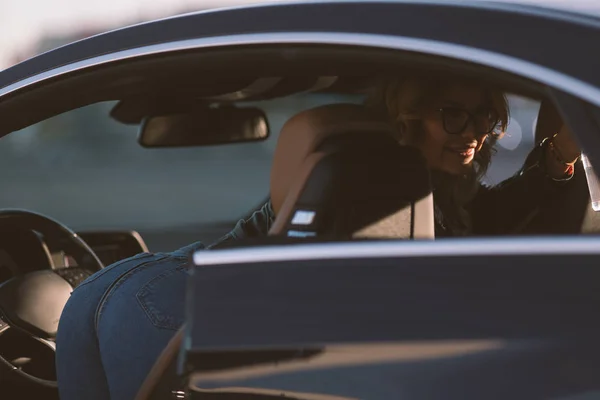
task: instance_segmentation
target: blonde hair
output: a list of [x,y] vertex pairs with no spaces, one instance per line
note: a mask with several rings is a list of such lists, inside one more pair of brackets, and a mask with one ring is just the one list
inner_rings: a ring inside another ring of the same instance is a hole
[[367,98],[366,105],[381,113],[395,127],[399,135],[398,139],[405,144],[413,143],[419,139],[418,135],[422,132],[421,116],[436,100],[444,88],[457,82],[461,82],[482,87],[487,104],[499,116],[499,125],[498,130],[491,133],[483,143],[474,160],[476,176],[479,180],[485,174],[490,164],[496,142],[506,130],[510,117],[507,99],[502,91],[490,88],[471,81],[462,80],[456,81],[434,77],[416,76],[402,78],[389,78],[381,79]]

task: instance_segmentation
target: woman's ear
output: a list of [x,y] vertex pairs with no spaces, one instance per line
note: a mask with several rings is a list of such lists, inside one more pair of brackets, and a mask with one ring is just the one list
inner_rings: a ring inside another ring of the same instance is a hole
[[422,121],[419,119],[409,119],[409,120],[398,121],[399,140],[400,144],[405,145],[413,145],[419,141],[419,137],[423,130]]
[[402,145],[407,145],[408,143],[406,136],[407,129],[404,123],[400,123],[398,127],[395,131],[395,139]]
[[405,134],[407,130],[405,122],[399,119],[390,124],[393,128],[392,133],[393,138],[401,144],[404,145],[406,144],[406,139],[405,141],[406,134]]

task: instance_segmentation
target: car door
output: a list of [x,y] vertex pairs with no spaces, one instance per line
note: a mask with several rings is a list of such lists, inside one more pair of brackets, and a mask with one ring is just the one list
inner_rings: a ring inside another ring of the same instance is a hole
[[218,394],[238,398],[254,395],[267,399],[287,396],[300,399],[354,398],[467,399],[596,398],[600,392],[600,386],[594,375],[600,366],[600,348],[597,343],[598,327],[595,317],[599,291],[597,264],[600,253],[598,237],[574,241],[562,238],[536,239],[454,240],[430,242],[376,242],[292,245],[269,249],[226,250],[195,253],[195,268],[189,287],[187,308],[188,318],[178,371],[188,379],[186,390],[195,399]]

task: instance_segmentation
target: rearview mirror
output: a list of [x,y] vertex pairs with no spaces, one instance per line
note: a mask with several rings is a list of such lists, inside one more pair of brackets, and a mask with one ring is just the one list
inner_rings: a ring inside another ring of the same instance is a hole
[[205,146],[229,143],[257,141],[265,140],[269,135],[269,128],[266,116],[262,110],[253,107],[241,108],[227,105],[219,107],[198,107],[186,112],[143,117],[138,137],[139,145],[152,148],[161,147],[182,147]]

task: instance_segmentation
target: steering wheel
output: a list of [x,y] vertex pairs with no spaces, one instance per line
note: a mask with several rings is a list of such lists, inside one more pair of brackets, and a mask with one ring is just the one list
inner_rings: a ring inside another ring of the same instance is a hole
[[[55,348],[53,340],[56,336],[60,316],[73,288],[67,281],[50,269],[46,269],[20,275],[12,278],[0,285],[0,337],[10,329],[14,329],[33,339],[37,343],[51,349],[53,355]],[[103,268],[103,264],[90,247],[74,232],[63,224],[43,215],[24,210],[12,209],[2,209],[0,213],[0,229],[26,229],[37,232],[43,236],[46,242],[58,242],[65,243],[70,255],[74,258],[78,265],[95,272]],[[40,378],[21,370],[7,360],[4,355],[0,353],[0,368],[4,368],[1,364],[13,370],[17,376],[27,381],[47,387],[57,387],[56,380]]]

